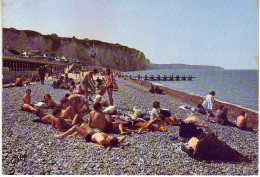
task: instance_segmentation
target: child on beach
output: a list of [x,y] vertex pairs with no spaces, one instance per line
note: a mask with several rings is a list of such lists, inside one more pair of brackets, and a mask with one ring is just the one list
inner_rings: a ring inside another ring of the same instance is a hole
[[40,117],[40,118],[44,116],[44,114],[43,110],[34,108],[33,104],[31,104],[31,90],[29,89],[26,90],[26,95],[23,97],[22,102],[22,110],[25,111],[31,112],[35,114]]
[[77,80],[76,85],[76,89],[75,93],[78,94],[84,94],[85,92],[82,88],[79,80],[78,82]]
[[102,102],[102,104],[101,102],[102,96],[105,94],[106,90],[107,89],[102,88],[104,89],[100,90],[98,94],[95,98],[94,103],[98,103],[97,102],[101,103],[101,107],[105,107],[109,106],[108,102],[106,101]]
[[215,115],[213,122],[215,122],[213,123],[218,122],[218,118],[221,113],[223,112],[224,107],[222,104],[216,112],[215,111],[214,117]]
[[214,108],[214,106],[215,98],[214,100],[215,92],[213,91],[211,91],[208,95],[203,98],[204,100],[202,104],[202,105],[206,110],[206,117],[207,115],[206,121],[209,121],[209,117],[211,116],[213,108]]

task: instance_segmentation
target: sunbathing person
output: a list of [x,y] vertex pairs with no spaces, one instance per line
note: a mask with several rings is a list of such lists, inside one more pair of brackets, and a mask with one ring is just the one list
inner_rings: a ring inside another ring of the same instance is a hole
[[163,90],[161,89],[157,86],[156,86],[154,90],[156,94],[163,94]]
[[98,102],[94,104],[94,110],[90,112],[89,123],[88,123],[90,127],[94,127],[98,128],[101,131],[105,133],[114,133],[127,134],[132,132],[137,133],[141,133],[143,129],[142,128],[138,130],[133,130],[126,127],[129,125],[129,122],[120,121],[114,122],[110,122],[106,119],[105,115],[102,111],[102,108],[100,103]]
[[84,94],[85,92],[82,88],[79,80],[78,82],[77,80],[75,92],[73,93],[80,94]]
[[62,105],[55,103],[51,98],[50,94],[46,93],[45,95],[44,93],[44,103],[46,104],[48,108],[53,108],[57,107],[62,108]]
[[177,121],[176,117],[172,116],[167,117],[162,115],[160,112],[160,102],[156,101],[154,101],[153,104],[153,108],[151,112],[151,116],[150,118],[151,122],[156,119],[157,119],[156,122],[158,122],[161,126],[163,123],[164,120],[165,122],[166,123],[170,125],[179,125],[181,124]]
[[59,108],[55,108],[53,111],[53,115],[48,115],[41,118],[37,120],[34,120],[34,122],[40,122],[46,124],[52,125],[53,128],[57,128],[59,131],[63,131],[63,132],[69,129],[74,125],[79,125],[84,122],[83,121],[76,113],[75,115],[72,119],[68,119],[71,117],[70,112],[70,108],[68,108],[64,111]]
[[34,106],[35,105],[31,104],[31,90],[29,89],[26,90],[26,95],[23,97],[22,102],[22,110],[25,111],[31,112],[35,114],[40,117],[43,117],[44,115],[44,114],[43,110],[34,108]]
[[220,116],[223,111],[224,107],[222,104],[216,112],[215,111],[214,117],[215,115],[213,122],[218,122],[219,114]]
[[218,124],[232,126],[232,127],[237,126],[235,124],[229,121],[227,117],[228,109],[227,107],[224,107],[222,112],[218,117],[218,121],[217,122]]
[[101,107],[105,107],[109,106],[109,103],[106,101],[105,101],[101,103],[102,98],[103,94],[104,95],[106,91],[106,89],[103,89],[99,91],[98,95],[96,95],[94,102],[94,103],[98,102],[102,104],[101,105]]
[[244,156],[234,149],[229,146],[224,142],[220,141],[214,133],[204,133],[200,135],[201,136],[191,138],[188,143],[187,143],[181,147],[184,152],[188,153],[189,156],[196,159],[206,161],[233,161],[246,162],[250,162],[250,160],[246,157],[248,156]]
[[120,137],[118,138],[114,136],[108,135],[104,133],[97,133],[89,126],[85,124],[82,124],[84,125],[80,127],[76,125],[75,125],[70,129],[66,132],[62,134],[53,136],[58,139],[63,139],[63,138],[76,132],[80,135],[81,135],[83,139],[87,142],[90,142],[97,143],[104,146],[110,146],[114,147],[118,145],[120,143],[124,141],[125,137]]

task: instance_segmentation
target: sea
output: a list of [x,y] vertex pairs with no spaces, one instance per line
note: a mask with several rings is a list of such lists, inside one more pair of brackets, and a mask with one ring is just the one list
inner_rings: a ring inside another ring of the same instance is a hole
[[130,74],[133,76],[137,76],[139,73],[141,76],[148,75],[146,76],[154,75],[156,78],[159,74],[162,78],[165,75],[169,76],[172,75],[174,76],[179,75],[180,77],[184,75],[187,76],[191,75],[197,78],[193,78],[192,81],[152,81],[152,83],[163,86],[190,94],[205,97],[210,91],[214,90],[216,92],[215,99],[219,101],[235,105],[249,110],[258,113],[259,87],[259,81],[258,70],[218,70],[184,69],[165,69],[161,70],[149,70],[141,71],[125,72],[125,74]]

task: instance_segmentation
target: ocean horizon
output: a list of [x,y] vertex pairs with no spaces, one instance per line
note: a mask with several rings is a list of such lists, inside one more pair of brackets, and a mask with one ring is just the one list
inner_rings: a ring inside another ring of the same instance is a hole
[[258,103],[259,97],[258,93],[259,85],[258,70],[254,69],[242,69],[238,70],[230,69],[216,70],[200,69],[165,69],[161,70],[153,70],[135,71],[123,72],[126,74],[130,74],[133,76],[137,76],[139,73],[142,77],[145,75],[149,76],[154,74],[154,77],[168,75],[166,76],[172,75],[174,76],[179,75],[180,77],[184,75],[187,76],[191,75],[194,77],[192,81],[152,81],[153,84],[160,85],[172,89],[184,92],[189,94],[203,97],[207,95],[210,91],[214,90],[216,92],[215,99],[220,102],[231,104],[257,113],[259,112]]

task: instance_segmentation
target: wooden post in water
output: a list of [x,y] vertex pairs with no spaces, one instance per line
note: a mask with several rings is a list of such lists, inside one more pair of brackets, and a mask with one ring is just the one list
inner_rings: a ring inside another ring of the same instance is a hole
[[158,75],[157,80],[160,81],[160,75]]
[[145,80],[147,80],[147,75],[145,75]]
[[173,81],[173,77],[174,76],[170,75],[170,81]]
[[138,80],[140,80],[140,74],[138,74]]
[[154,80],[154,76],[152,74],[150,77],[150,80]]
[[186,80],[186,78],[184,74],[182,77],[182,80]]
[[167,76],[165,74],[163,80],[166,81],[167,80]]
[[179,79],[179,75],[176,75],[176,81],[177,81],[181,80]]

